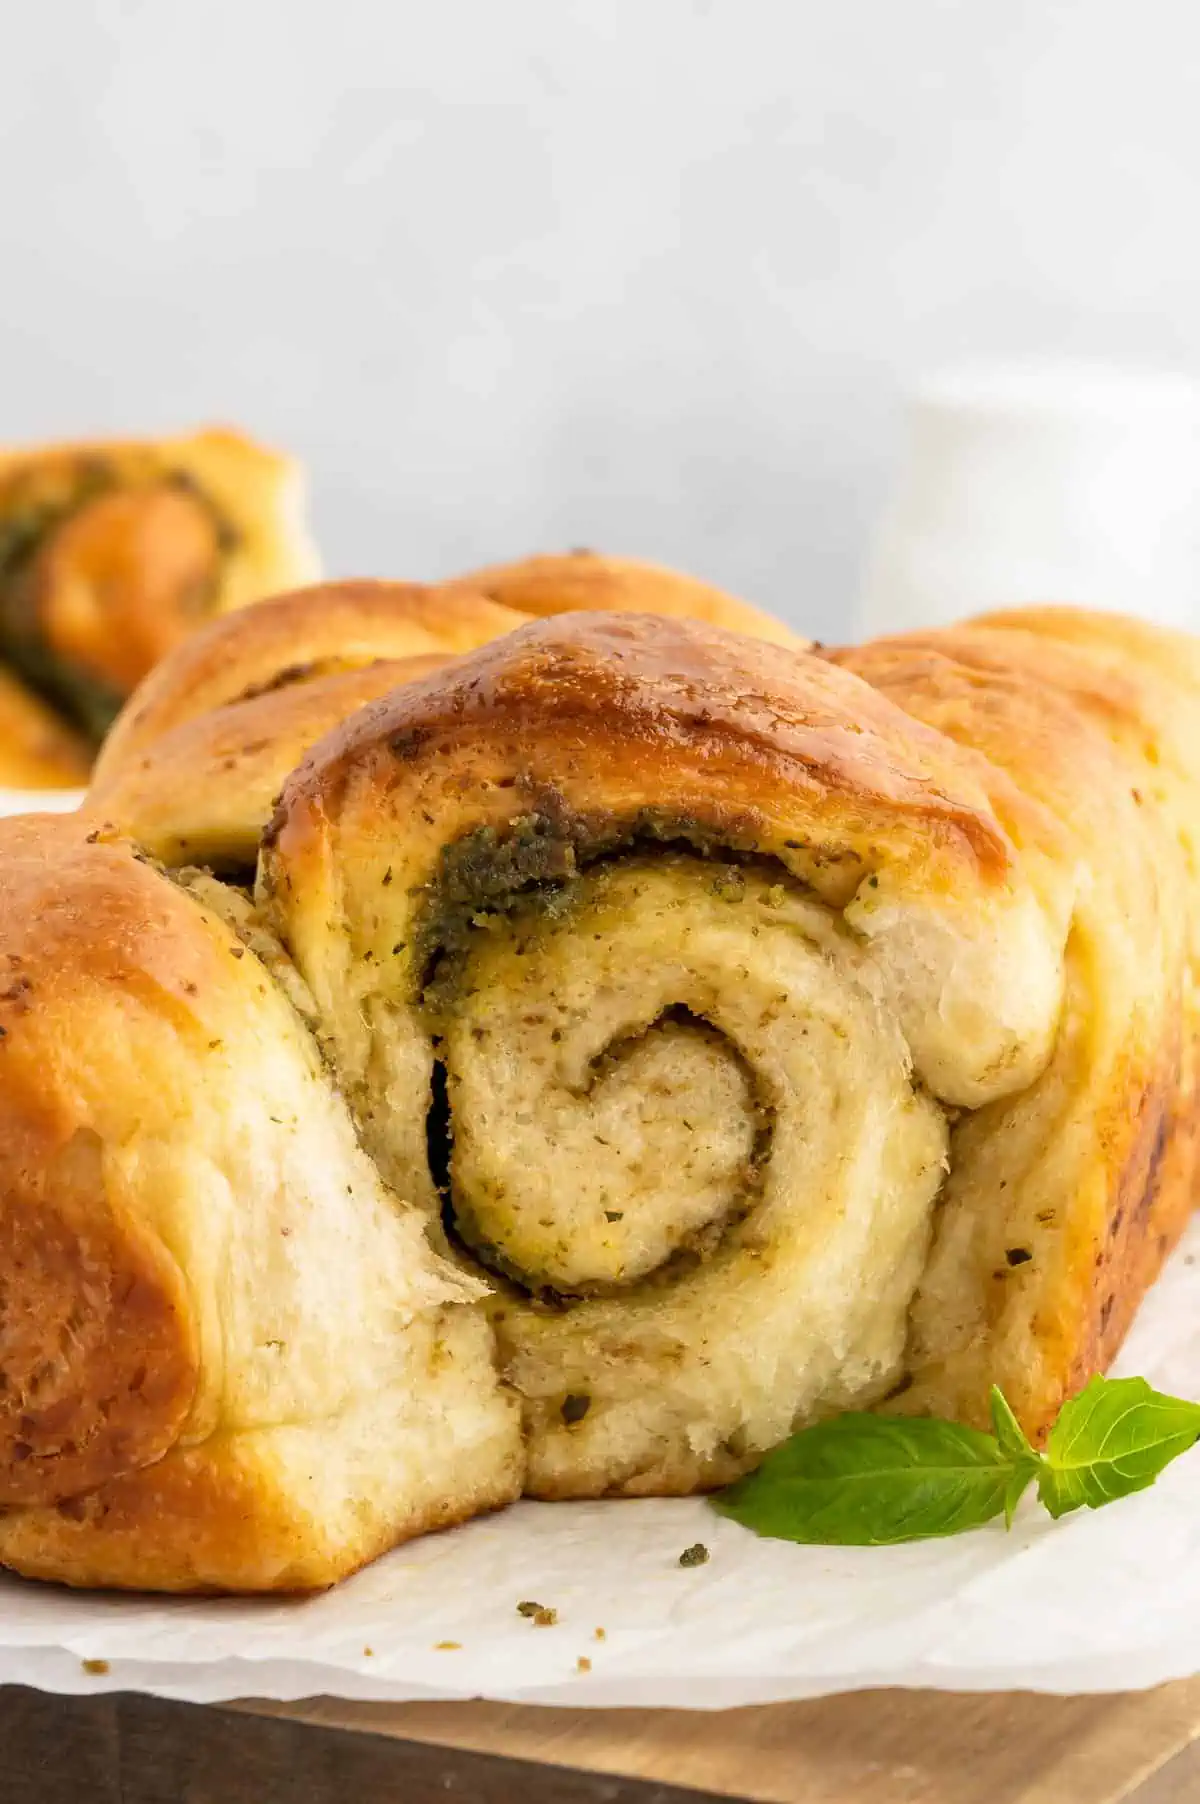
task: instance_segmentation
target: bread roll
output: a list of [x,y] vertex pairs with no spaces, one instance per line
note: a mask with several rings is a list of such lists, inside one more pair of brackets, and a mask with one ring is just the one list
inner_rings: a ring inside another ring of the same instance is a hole
[[548,558],[483,572],[481,589],[466,578],[438,587],[363,581],[330,583],[273,599],[244,614],[213,622],[186,642],[148,677],[117,721],[97,760],[91,803],[103,819],[120,825],[167,863],[203,861],[228,871],[252,864],[258,839],[285,778],[312,744],[362,704],[425,672],[430,664],[483,645],[526,622],[515,604],[526,595],[533,615],[581,604],[673,614],[691,607],[698,617],[721,616],[773,640],[800,643],[783,625],[696,581],[649,566],[579,554],[563,559]]
[[[830,1410],[881,1401],[911,1378],[908,1317],[944,1258],[935,1220],[960,1110],[977,1119],[1035,1085],[1053,1057],[1070,972],[1067,951],[1080,876],[1075,850],[1057,860],[1054,822],[1040,802],[1015,794],[1002,822],[990,794],[1000,774],[833,663],[682,621],[578,614],[530,626],[369,708],[324,742],[287,786],[263,851],[259,898],[312,990],[324,1043],[379,1168],[447,1231],[471,1270],[492,1273],[503,1371],[524,1397],[530,1489],[541,1496],[685,1491],[731,1479],[798,1424]],[[1073,1325],[1068,1359],[1049,1334],[1030,1345],[1012,1396],[1035,1432],[1078,1371],[1083,1322]],[[963,1267],[957,1308],[990,1318],[1001,1295],[1032,1295],[1031,1279],[1000,1250],[999,1266]],[[978,1416],[998,1348],[959,1355],[943,1397],[955,1414]],[[1114,1185],[1113,1127],[1087,1118],[1088,1159]],[[976,1193],[991,1236],[1020,1204]],[[1114,807],[1137,814],[1110,752]]]
[[507,1501],[521,1488],[521,1452],[515,1412],[496,1381],[488,1324],[472,1301],[480,1287],[429,1250],[418,1213],[383,1185],[297,1011],[303,991],[272,976],[277,951],[239,915],[236,896],[203,878],[178,884],[68,816],[0,822],[0,1564],[73,1584],[178,1590],[285,1590],[323,1587],[407,1536]]
[[126,696],[146,672],[203,620],[316,576],[316,559],[303,521],[299,471],[292,462],[231,431],[211,430],[170,440],[96,443],[11,451],[0,455],[0,652],[94,743],[102,737]]
[[476,570],[446,585],[444,592],[464,588],[528,615],[543,617],[578,611],[635,612],[691,619],[798,649],[809,643],[778,619],[695,578],[647,562],[604,556],[583,549],[566,554],[546,555]]
[[1196,1167],[1198,998],[1200,971],[1200,732],[1195,711],[1200,654],[1190,637],[1106,615],[1048,608],[867,645],[835,655],[906,711],[977,754],[993,811],[1031,866],[1044,868],[1071,896],[1063,1004],[1053,1058],[1035,1084],[957,1121],[931,1258],[913,1309],[906,1408],[982,1416],[986,1385],[999,1382],[1035,1432],[1048,1426],[1064,1398],[1110,1361],[1191,1206]]
[[106,783],[134,757],[174,729],[214,709],[383,661],[435,655],[446,657],[479,646],[523,623],[524,617],[476,593],[462,592],[449,597],[420,585],[378,581],[354,581],[322,584],[276,596],[249,612],[211,622],[160,664],[135,694],[110,733],[96,766],[96,784]]
[[[546,1498],[689,1493],[732,1480],[796,1427],[845,1407],[925,1410],[980,1423],[997,1381],[1036,1440],[1068,1396],[1108,1362],[1190,1210],[1195,1181],[1200,940],[1200,654],[1192,640],[1105,617],[1040,610],[819,655],[676,617],[618,610],[539,618],[453,655],[393,642],[402,685],[370,663],[371,627],[346,670],[330,635],[319,674],[251,696],[212,677],[210,712],[187,713],[186,685],[164,682],[163,732],[141,743],[91,824],[14,823],[0,835],[0,1116],[0,1562],[70,1582],[250,1588],[323,1583],[405,1534],[524,1492]],[[179,869],[172,878],[109,837],[141,828],[155,854],[245,862],[270,775],[377,678],[384,690],[325,734],[289,776],[259,848],[255,895]],[[199,752],[193,796],[171,737],[191,733]],[[242,729],[271,720],[265,752]]]
[[285,780],[312,745],[361,706],[448,662],[444,654],[385,660],[292,681],[184,720],[151,746],[109,763],[93,784],[88,807],[105,825],[134,833],[140,845],[171,867],[197,862],[223,874],[252,882],[260,836]]

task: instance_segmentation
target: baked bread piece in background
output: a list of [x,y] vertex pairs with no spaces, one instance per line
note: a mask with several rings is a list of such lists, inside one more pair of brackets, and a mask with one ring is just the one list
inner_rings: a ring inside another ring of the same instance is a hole
[[194,636],[145,681],[115,725],[97,761],[89,805],[169,864],[199,862],[227,871],[254,867],[258,841],[284,781],[314,743],[359,707],[522,623],[524,617],[467,590],[450,595],[414,584],[356,581],[320,585],[263,602],[251,610],[214,622]]
[[587,549],[561,554],[546,554],[471,571],[443,586],[448,591],[461,587],[528,615],[540,617],[583,611],[649,613],[698,621],[798,649],[810,643],[777,618],[690,575],[640,560],[610,557]]
[[0,452],[0,656],[93,745],[99,743],[131,689],[164,656],[207,619],[317,576],[317,559],[304,521],[301,477],[297,464],[233,431],[212,429],[172,439],[91,443]]
[[59,713],[11,670],[0,664],[0,788],[31,790],[82,788],[87,783],[92,761],[92,746],[85,736],[67,723]]
[[523,623],[526,617],[471,591],[445,596],[439,589],[415,584],[369,580],[331,581],[274,596],[251,611],[213,621],[190,638],[142,684],[112,728],[97,763],[96,780],[104,780],[173,729],[209,711],[279,689],[362,668],[382,660],[429,655],[450,656],[477,647]]

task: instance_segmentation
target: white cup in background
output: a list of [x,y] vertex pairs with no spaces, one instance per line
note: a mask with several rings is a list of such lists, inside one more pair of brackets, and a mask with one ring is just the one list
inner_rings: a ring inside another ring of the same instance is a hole
[[981,367],[946,373],[923,384],[910,399],[906,454],[870,556],[860,610],[860,630],[870,635],[947,622],[990,608],[1054,601],[1116,609],[1174,625],[1200,628],[1200,385],[1185,376],[1074,364],[1022,364]]

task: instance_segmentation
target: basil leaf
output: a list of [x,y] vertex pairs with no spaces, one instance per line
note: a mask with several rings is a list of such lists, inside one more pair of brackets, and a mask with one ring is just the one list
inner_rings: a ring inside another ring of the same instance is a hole
[[898,1418],[849,1413],[801,1431],[767,1456],[758,1470],[714,1498],[715,1508],[758,1533],[803,1543],[881,1545],[955,1534],[993,1519],[1005,1510],[1014,1467],[994,1439],[981,1431],[928,1418]]
[[1093,1377],[1084,1390],[1064,1405],[1048,1440],[1038,1475],[1039,1496],[1051,1515],[1057,1518],[1079,1507],[1097,1508],[1114,1499],[1150,1486],[1166,1465],[1200,1439],[1200,1404],[1156,1393],[1143,1377],[1115,1380]]
[[1041,1462],[1000,1389],[992,1385],[989,1401],[993,1427],[1001,1452],[1013,1463],[1006,1491],[1004,1508],[1006,1528],[1011,1528],[1016,1509],[1029,1484],[1038,1473]]
[[1038,1456],[1032,1447],[1006,1399],[998,1386],[994,1385],[990,1389],[989,1406],[993,1429],[1001,1450],[1009,1459],[1038,1461]]
[[1004,1514],[1007,1527],[1027,1487],[1036,1479],[1039,1498],[1054,1518],[1083,1506],[1094,1508],[1153,1483],[1166,1464],[1200,1440],[1200,1404],[1156,1393],[1144,1379],[1107,1380],[1098,1376],[1062,1409],[1041,1455],[1031,1445],[1003,1394],[994,1385],[989,1398],[994,1434],[929,1418],[846,1414],[797,1433],[767,1456],[757,1471],[713,1499],[714,1508],[760,1534],[804,1543],[878,1545],[956,1534]]

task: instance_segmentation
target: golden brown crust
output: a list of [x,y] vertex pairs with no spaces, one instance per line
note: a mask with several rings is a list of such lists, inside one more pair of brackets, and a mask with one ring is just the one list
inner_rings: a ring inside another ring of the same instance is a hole
[[1,1119],[5,1130],[4,1199],[0,1211],[0,1262],[5,1274],[0,1361],[7,1382],[0,1408],[0,1506],[29,1505],[90,1489],[117,1473],[152,1462],[173,1443],[190,1407],[195,1379],[195,1349],[191,1344],[182,1279],[163,1249],[106,1209],[98,1139],[84,1128],[67,1140],[32,1134],[25,1114],[7,1097]]
[[1200,641],[1191,633],[1169,629],[1125,615],[1067,606],[1043,606],[995,611],[981,616],[972,624],[981,629],[1035,634],[1042,643],[1067,645],[1091,661],[1102,662],[1117,680],[1122,674],[1136,681],[1139,671],[1174,684],[1200,684]]
[[163,1245],[128,1217],[74,1063],[79,1031],[62,1012],[83,942],[89,983],[118,986],[135,1010],[148,987],[168,1006],[185,1007],[192,960],[174,960],[168,916],[125,854],[87,844],[76,822],[33,818],[5,823],[0,874],[0,921],[4,922],[0,975],[0,1330],[0,1504],[29,1503],[80,1489],[156,1458],[173,1442],[190,1407],[197,1374],[197,1356],[179,1271]]
[[817,802],[831,838],[843,832],[856,844],[887,824],[893,843],[907,838],[914,855],[935,863],[937,853],[999,880],[1007,874],[1006,844],[987,810],[972,767],[949,743],[909,720],[867,688],[834,675],[833,666],[799,654],[787,659],[766,643],[680,619],[579,613],[533,623],[456,665],[364,709],[325,741],[287,786],[274,830],[276,838],[313,811],[327,815],[350,784],[395,787],[394,771],[437,773],[452,746],[478,781],[525,766],[527,791],[543,783],[569,793],[578,770],[601,815],[653,805],[667,813],[677,806],[734,829],[740,819],[763,850],[780,851],[798,802]]
[[[163,744],[163,737],[198,717],[276,686],[309,684],[386,659],[459,654],[490,642],[534,616],[587,607],[620,613],[639,608],[666,616],[694,616],[793,646],[804,643],[777,622],[690,578],[650,566],[580,555],[565,559],[539,559],[482,573],[485,589],[466,577],[434,589],[386,582],[342,582],[277,598],[236,619],[213,622],[156,669],[118,719],[100,755],[94,793],[97,805],[164,849],[179,839],[223,845],[235,816],[239,845],[250,814],[241,793],[241,764],[229,766],[223,746],[233,721]],[[184,751],[195,759],[186,821],[173,836],[170,827]],[[288,769],[282,740],[278,758],[268,760],[281,781]],[[326,709],[314,702],[321,733],[335,722]],[[286,728],[296,761],[307,746]],[[161,748],[161,764],[146,761],[149,747]],[[367,684],[360,699],[384,692]],[[246,772],[249,783],[261,788],[256,772]],[[224,794],[238,798],[227,808],[220,804]],[[303,709],[288,716],[300,728]]]
[[270,688],[305,682],[387,660],[454,655],[499,636],[521,623],[521,617],[476,593],[444,594],[418,585],[378,581],[328,583],[278,596],[238,616],[210,622],[148,677],[115,724],[97,762],[96,781],[105,782],[163,734],[200,715]]
[[185,720],[146,749],[106,761],[87,798],[90,815],[127,834],[150,853],[171,866],[195,862],[223,870],[253,868],[260,836],[269,820],[285,780],[320,738],[366,704],[448,662],[442,653],[414,657],[382,660],[329,674],[296,679]]
[[[985,1320],[949,1333],[942,1285],[933,1305],[916,1301],[915,1382],[904,1407],[945,1407],[963,1360],[980,1374],[968,1393],[974,1418],[985,1419],[984,1380],[1000,1382],[1034,1435],[1045,1434],[1063,1400],[1112,1357],[1163,1259],[1186,1223],[1195,1193],[1199,1020],[1185,972],[1196,960],[1195,839],[1200,778],[1200,737],[1170,728],[1176,713],[1170,690],[1195,654],[1165,633],[1084,613],[1035,610],[830,653],[920,720],[982,757],[991,802],[1012,839],[1049,876],[1086,870],[1073,910],[1070,996],[1056,1059],[1028,1094],[960,1127],[942,1222],[947,1245],[969,1200],[978,1208],[985,1187],[1020,1193],[1025,1220],[1000,1207],[982,1260],[994,1266]],[[1009,1265],[1010,1246],[1032,1257]]]
[[569,612],[592,611],[650,614],[687,618],[800,650],[809,642],[772,616],[695,578],[652,563],[604,556],[583,550],[561,555],[544,555],[470,572],[445,586],[451,592],[463,587],[525,614],[541,617]]
[[390,1522],[347,1554],[342,1546],[323,1542],[306,1510],[282,1502],[264,1513],[262,1476],[234,1435],[195,1449],[177,1448],[146,1470],[128,1472],[79,1497],[67,1497],[53,1507],[16,1511],[0,1521],[0,1562],[23,1575],[85,1589],[99,1588],[199,1595],[315,1592],[328,1588],[407,1540],[444,1529],[510,1503],[519,1493],[519,1472],[500,1484],[490,1471],[473,1492],[444,1494]]
[[1180,1063],[1168,1045],[1157,1081],[1136,1080],[1131,1086],[1136,1130],[1117,1173],[1113,1201],[1107,1215],[1107,1237],[1099,1265],[1080,1276],[1094,1288],[1096,1306],[1088,1314],[1085,1333],[1074,1350],[1063,1388],[1065,1396],[1080,1390],[1094,1372],[1105,1370],[1118,1351],[1145,1296],[1185,1228],[1195,1206],[1200,1142],[1200,1122],[1194,1108],[1184,1105],[1179,1092]]
[[419,1227],[377,1180],[301,1021],[253,949],[201,899],[211,892],[176,883],[78,817],[29,817],[0,823],[0,1565],[73,1584],[145,1585],[164,1590],[297,1588],[326,1585],[410,1534],[509,1500],[520,1488],[520,1453],[512,1403],[499,1392],[488,1362],[489,1338],[461,1279],[425,1247]]

